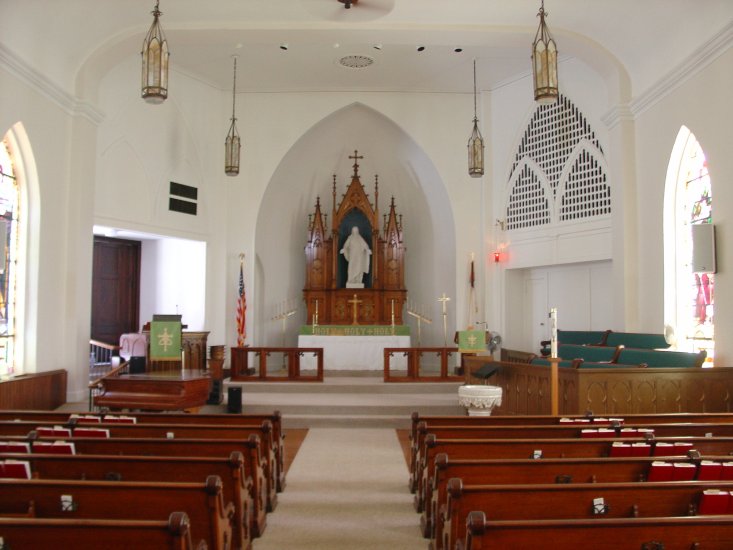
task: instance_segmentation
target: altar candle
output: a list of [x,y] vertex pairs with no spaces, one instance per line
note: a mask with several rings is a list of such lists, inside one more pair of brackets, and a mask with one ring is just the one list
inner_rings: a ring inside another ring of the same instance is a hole
[[391,300],[391,323],[393,327],[395,324],[395,315],[394,300]]
[[552,308],[550,311],[551,335],[551,358],[558,358],[558,349],[557,326],[557,308]]
[[312,324],[317,325],[318,323],[318,319],[319,305],[319,301],[317,300],[316,299],[315,308],[314,323]]

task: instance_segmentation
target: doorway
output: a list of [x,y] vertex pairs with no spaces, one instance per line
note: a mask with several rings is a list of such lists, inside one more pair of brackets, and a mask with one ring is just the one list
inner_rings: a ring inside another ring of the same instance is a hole
[[136,332],[140,329],[139,320],[140,298],[140,271],[141,245],[140,241],[98,236],[94,236],[93,252],[92,297],[91,324],[91,338],[108,344],[119,345],[120,334]]

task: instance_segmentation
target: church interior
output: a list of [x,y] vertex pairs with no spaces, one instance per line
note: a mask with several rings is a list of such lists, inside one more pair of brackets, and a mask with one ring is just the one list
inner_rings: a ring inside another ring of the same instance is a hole
[[[35,548],[61,538],[77,548],[194,547],[274,549],[385,548],[559,548],[593,536],[600,548],[733,548],[733,474],[723,473],[733,446],[733,295],[727,267],[733,248],[726,205],[733,205],[733,106],[733,4],[728,0],[211,0],[64,0],[0,0],[0,283],[0,482],[16,490],[16,503],[0,496],[0,548]],[[99,505],[98,491],[119,491],[120,504],[160,500],[192,503],[163,516],[142,506],[130,515]],[[86,530],[57,515],[59,493],[64,511],[74,514],[94,502]],[[199,494],[221,494],[221,511],[197,515]],[[66,436],[74,456],[56,458],[40,448]],[[150,470],[161,470],[158,493],[145,493]],[[83,441],[78,424],[99,422]],[[582,513],[563,507],[584,498]],[[223,463],[226,456],[238,464],[235,476]],[[99,456],[128,455],[106,465]],[[18,498],[37,504],[20,512]],[[590,456],[604,465],[579,466]],[[55,515],[42,507],[48,493]],[[558,502],[554,512],[536,502]],[[39,455],[19,464],[17,454]]]

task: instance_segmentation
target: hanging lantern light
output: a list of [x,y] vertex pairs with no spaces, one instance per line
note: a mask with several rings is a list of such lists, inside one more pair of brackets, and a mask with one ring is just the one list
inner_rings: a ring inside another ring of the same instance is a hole
[[144,40],[141,53],[142,59],[142,98],[149,103],[154,104],[162,103],[168,96],[168,64],[169,54],[167,42],[159,21],[161,14],[159,10],[159,0],[157,0],[153,12],[154,20]]
[[468,172],[471,177],[478,178],[484,175],[484,142],[478,127],[477,108],[477,94],[476,71],[476,63],[474,59],[473,65],[474,87],[474,109],[473,130],[468,142]]
[[539,12],[540,22],[532,48],[532,59],[535,100],[542,104],[554,103],[558,97],[557,47],[554,40],[551,36],[545,21],[546,13],[544,9],[544,0],[543,0]]
[[235,54],[234,59],[233,84],[232,103],[232,112],[231,123],[225,143],[225,173],[229,176],[235,176],[239,174],[241,140],[236,125],[235,105],[236,95],[236,77],[237,57]]

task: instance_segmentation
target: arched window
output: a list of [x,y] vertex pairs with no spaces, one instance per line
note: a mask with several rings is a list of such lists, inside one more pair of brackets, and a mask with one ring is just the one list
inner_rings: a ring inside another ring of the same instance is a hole
[[19,242],[19,220],[21,207],[19,185],[13,154],[7,134],[0,144],[0,376],[12,375],[15,370],[15,347],[17,334],[16,315],[17,277]]
[[706,158],[701,146],[689,129],[683,126],[678,135],[670,160],[667,176],[664,213],[665,263],[665,322],[674,328],[678,349],[688,351],[706,350],[711,362],[714,352],[714,275],[710,273],[694,273],[692,265],[692,225],[713,223],[713,196]]

